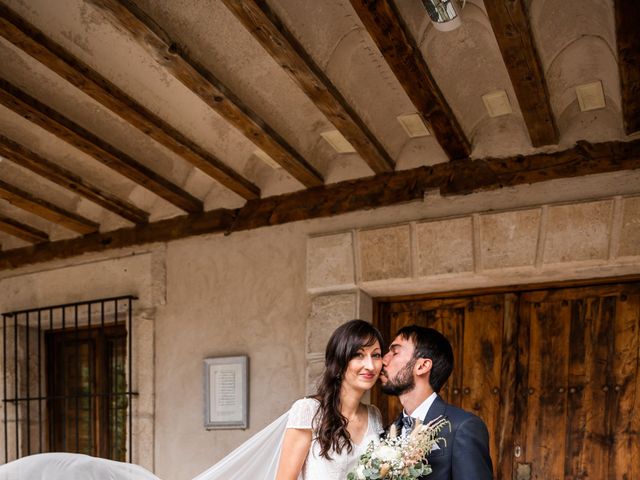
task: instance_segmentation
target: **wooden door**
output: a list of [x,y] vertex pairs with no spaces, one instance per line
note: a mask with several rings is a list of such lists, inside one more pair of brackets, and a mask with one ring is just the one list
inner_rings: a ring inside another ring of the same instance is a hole
[[[413,323],[438,329],[449,338],[454,348],[455,360],[454,372],[441,393],[446,400],[478,415],[486,422],[491,438],[490,446],[496,479],[640,479],[640,381],[638,377],[640,310],[640,284],[621,284],[598,287],[559,289],[450,298],[379,303],[377,310],[378,323],[387,341],[401,327]],[[376,388],[372,400],[380,406],[386,419],[391,420],[402,410],[396,398],[385,396]]]
[[520,303],[520,317],[518,373],[519,381],[514,423],[514,442],[521,447],[521,456],[515,460],[519,469],[530,470],[532,479],[640,479],[640,390],[638,386],[638,329],[640,313],[639,285],[628,284],[593,288],[584,288],[534,292],[523,294]]
[[[445,400],[480,416],[487,424],[491,439],[491,454],[495,466],[501,462],[505,454],[502,446],[500,429],[503,423],[500,418],[504,402],[511,403],[511,382],[502,380],[503,372],[508,372],[505,363],[514,363],[509,355],[503,355],[503,344],[512,340],[503,336],[513,330],[514,295],[501,294],[476,296],[465,298],[441,299],[410,302],[387,303],[379,306],[379,317],[387,320],[379,323],[387,342],[393,340],[393,336],[401,327],[412,324],[435,328],[443,333],[453,344],[455,366],[452,375],[440,393]],[[373,393],[373,402],[380,407],[386,420],[391,421],[400,413],[401,407],[396,397],[386,396],[376,388]]]

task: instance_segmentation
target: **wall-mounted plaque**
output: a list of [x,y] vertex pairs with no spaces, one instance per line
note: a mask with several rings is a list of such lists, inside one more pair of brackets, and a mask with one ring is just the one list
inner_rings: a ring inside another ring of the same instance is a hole
[[204,426],[208,429],[243,429],[248,428],[248,356],[234,356],[230,357],[209,358],[204,360],[205,413]]

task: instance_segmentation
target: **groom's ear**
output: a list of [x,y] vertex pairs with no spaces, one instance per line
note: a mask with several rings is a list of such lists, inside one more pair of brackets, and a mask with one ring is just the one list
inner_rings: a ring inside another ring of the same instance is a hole
[[414,370],[415,374],[419,376],[425,375],[431,372],[433,362],[431,359],[425,358],[421,358],[416,361],[416,364]]

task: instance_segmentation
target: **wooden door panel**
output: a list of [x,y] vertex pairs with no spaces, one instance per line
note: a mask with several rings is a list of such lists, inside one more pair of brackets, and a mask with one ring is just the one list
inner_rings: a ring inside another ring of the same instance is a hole
[[578,299],[572,302],[570,326],[571,335],[569,347],[569,369],[567,407],[566,450],[564,472],[578,472],[582,470],[585,454],[588,449],[584,444],[587,421],[587,413],[591,408],[592,398],[590,394],[589,381],[593,374],[588,355],[591,351],[587,346],[594,344],[594,335],[589,320],[597,313],[598,301]]
[[[586,325],[592,332],[592,342],[585,345],[585,359],[589,365],[589,376],[586,390],[587,394],[583,408],[586,419],[581,464],[577,466],[576,470],[566,472],[574,475],[583,475],[595,472],[602,472],[602,479],[613,478],[607,475],[610,470],[610,464],[612,453],[610,446],[613,434],[611,416],[617,414],[617,403],[611,383],[614,367],[613,362],[615,342],[616,297],[607,296],[600,299],[587,298],[587,321],[591,323]],[[578,436],[583,432],[577,431],[567,433]]]
[[490,446],[491,454],[494,464],[498,462],[499,433],[499,419],[501,384],[502,356],[502,339],[504,315],[504,294],[490,298],[486,298],[481,302],[470,302],[466,310],[463,327],[464,341],[457,347],[463,356],[463,360],[456,369],[462,377],[461,400],[460,404],[462,408],[475,414],[484,420],[490,432]]
[[637,407],[635,397],[637,382],[638,342],[638,295],[634,288],[609,286],[605,288],[579,289],[522,295],[520,322],[527,322],[528,339],[524,348],[528,349],[527,362],[519,362],[519,368],[526,368],[526,382],[522,382],[517,395],[527,397],[524,407],[524,427],[516,432],[516,442],[524,442],[524,462],[531,464],[533,479],[637,478],[637,462],[628,460],[637,458],[638,430],[630,427],[635,420],[632,409]]
[[453,347],[454,359],[454,369],[450,377],[447,382],[443,387],[440,393],[444,400],[455,405],[460,406],[462,401],[463,368],[464,358],[463,345],[465,318],[465,305],[457,304],[449,305],[425,305],[421,312],[421,316],[425,320],[420,323],[427,327],[436,329],[448,338]]
[[616,367],[614,371],[615,391],[617,386],[618,404],[618,415],[614,428],[616,434],[614,438],[613,449],[615,477],[620,479],[626,473],[628,479],[640,478],[640,421],[640,373],[637,368],[640,358],[640,295],[629,295],[622,293],[618,305],[618,313],[615,324],[616,331],[614,361]]
[[532,479],[544,479],[551,480],[562,478],[556,474],[564,470],[566,411],[566,401],[564,393],[568,375],[568,350],[570,310],[568,304],[552,302],[545,303],[537,302],[533,304],[525,302],[522,307],[530,309],[528,381],[527,390],[521,394],[527,395],[527,401],[525,421],[527,426],[526,431],[524,454],[524,461],[532,465]]

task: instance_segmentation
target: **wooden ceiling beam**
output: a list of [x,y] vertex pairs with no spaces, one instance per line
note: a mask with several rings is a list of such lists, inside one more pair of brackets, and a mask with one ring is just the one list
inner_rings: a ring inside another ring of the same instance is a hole
[[5,200],[15,206],[68,229],[84,235],[98,231],[99,225],[96,223],[77,214],[68,211],[5,182],[0,180],[0,199]]
[[615,15],[618,64],[621,90],[624,129],[628,135],[640,131],[640,36],[638,30],[640,23],[640,3],[636,0],[615,0]]
[[165,242],[196,235],[216,233],[228,233],[304,220],[333,216],[359,210],[376,208],[423,200],[426,193],[438,187],[442,195],[460,195],[478,191],[616,171],[640,169],[640,140],[629,142],[609,142],[594,144],[581,142],[572,148],[559,152],[502,158],[447,162],[432,166],[381,174],[369,178],[353,180],[248,202],[240,209],[220,209],[109,232],[92,234],[79,239],[72,239],[0,252],[0,270],[16,268],[30,264],[71,257],[87,253],[157,242]]
[[351,144],[374,172],[379,173],[394,171],[394,162],[382,145],[338,90],[266,2],[262,0],[222,0],[225,4],[265,49],[312,101],[317,107]]
[[47,242],[49,241],[49,237],[47,233],[0,214],[0,230],[10,235],[30,243],[36,243]]
[[156,115],[129,96],[116,86],[26,21],[6,6],[0,4],[0,35],[15,46],[28,54],[135,127],[245,199],[260,198],[260,189]]
[[0,77],[0,103],[28,120],[44,129],[105,165],[158,195],[186,212],[193,213],[203,211],[203,205],[201,201],[190,194],[103,140],[37,100]]
[[12,140],[0,134],[0,155],[16,164],[33,172],[62,187],[80,195],[108,210],[136,224],[148,223],[149,214],[133,205],[99,188],[84,180],[79,176],[50,161]]
[[322,185],[324,181],[321,174],[310,164],[270,126],[246,105],[226,86],[207,69],[189,56],[186,49],[171,38],[131,0],[89,0],[95,5],[120,29],[125,29],[156,61],[222,117],[272,158],[295,178],[307,187]]
[[350,0],[353,7],[401,85],[417,110],[430,125],[432,132],[451,160],[464,159],[470,155],[471,147],[470,143],[434,79],[417,44],[397,10],[393,0]]
[[485,0],[485,7],[510,78],[533,146],[537,147],[558,143],[559,134],[549,99],[549,95],[544,73],[531,30],[527,9],[524,0],[514,0],[507,2],[503,0]]

